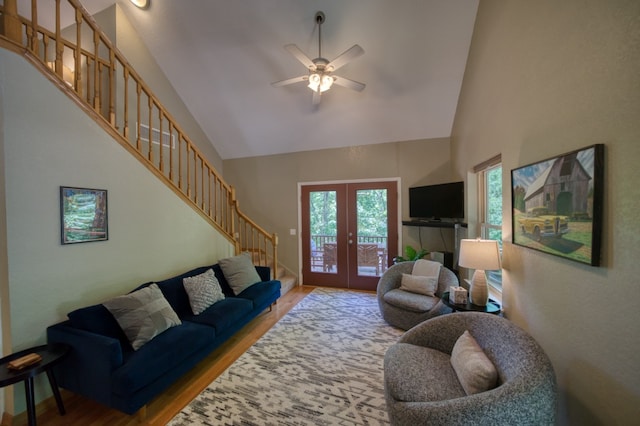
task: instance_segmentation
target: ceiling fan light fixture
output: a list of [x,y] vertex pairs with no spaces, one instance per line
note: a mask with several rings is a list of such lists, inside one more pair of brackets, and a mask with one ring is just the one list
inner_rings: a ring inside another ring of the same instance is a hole
[[319,73],[312,73],[309,77],[308,81],[309,81],[308,87],[314,92],[318,91],[323,92],[327,91],[332,85],[334,80],[331,76]]

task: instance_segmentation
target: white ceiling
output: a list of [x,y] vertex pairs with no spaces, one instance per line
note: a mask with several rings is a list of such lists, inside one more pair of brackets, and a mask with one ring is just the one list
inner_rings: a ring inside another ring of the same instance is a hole
[[[118,1],[175,89],[223,159],[227,159],[330,148],[450,136],[479,0],[180,0],[151,0],[147,10],[136,9],[128,0],[80,0],[92,14]],[[303,83],[277,88],[270,86],[271,82],[306,74],[306,68],[282,47],[293,42],[312,58],[318,57],[318,34],[313,15],[320,10],[326,14],[326,21],[322,26],[322,55],[330,61],[356,43],[363,47],[365,54],[339,69],[337,74],[367,84],[363,93],[335,86],[323,95],[319,106],[312,106],[312,91]]]

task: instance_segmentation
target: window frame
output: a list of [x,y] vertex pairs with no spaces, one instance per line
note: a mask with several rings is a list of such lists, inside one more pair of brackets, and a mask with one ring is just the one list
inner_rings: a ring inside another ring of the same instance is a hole
[[[498,230],[502,233],[502,224],[498,225],[487,222],[488,202],[487,198],[489,191],[487,177],[489,172],[497,168],[502,169],[501,153],[496,156],[475,166],[473,170],[476,175],[478,196],[477,198],[478,220],[480,238],[485,239],[489,239],[489,231],[492,229]],[[501,299],[502,289],[502,270],[498,271],[487,271],[487,282],[489,285],[490,294],[496,298]],[[498,241],[500,249],[500,253],[502,256],[502,238]],[[502,190],[504,190],[503,182],[501,181]],[[502,208],[501,213],[504,213]]]

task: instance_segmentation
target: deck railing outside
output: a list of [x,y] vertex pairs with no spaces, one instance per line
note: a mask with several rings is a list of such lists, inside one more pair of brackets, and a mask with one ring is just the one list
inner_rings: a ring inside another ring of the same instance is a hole
[[[358,252],[358,267],[359,275],[367,275],[380,276],[389,267],[386,263],[388,245],[387,247],[388,237],[384,236],[357,236]],[[337,243],[335,235],[317,235],[311,235],[311,247],[310,268],[312,272],[336,273],[335,267],[337,262]],[[371,247],[367,247],[372,245],[375,252],[372,258],[366,251]]]
[[[328,235],[311,235],[312,245],[321,250],[325,243],[336,243],[336,236]],[[388,237],[384,236],[358,236],[358,244],[373,243],[378,244],[382,246],[387,246]]]
[[[238,210],[234,190],[222,178],[126,59],[101,30],[93,19],[77,0],[55,0],[55,16],[53,28],[45,28],[39,24],[41,17],[51,21],[51,16],[38,16],[38,0],[31,0],[30,17],[18,16],[17,0],[6,0],[0,7],[0,44],[22,54],[55,82],[135,156],[224,235],[235,244],[236,252],[247,251],[253,253],[256,264],[271,266],[274,274],[277,266],[277,236],[267,232]],[[61,22],[66,15],[72,17],[72,22]]]

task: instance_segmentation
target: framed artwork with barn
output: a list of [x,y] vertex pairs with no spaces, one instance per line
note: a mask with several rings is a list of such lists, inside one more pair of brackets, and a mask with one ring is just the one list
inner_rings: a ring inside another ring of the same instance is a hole
[[514,244],[537,250],[594,266],[599,266],[602,234],[604,144],[598,144],[511,170],[512,194],[512,240]]
[[70,187],[60,186],[60,195],[61,233],[61,244],[69,244],[108,240],[107,190]]

